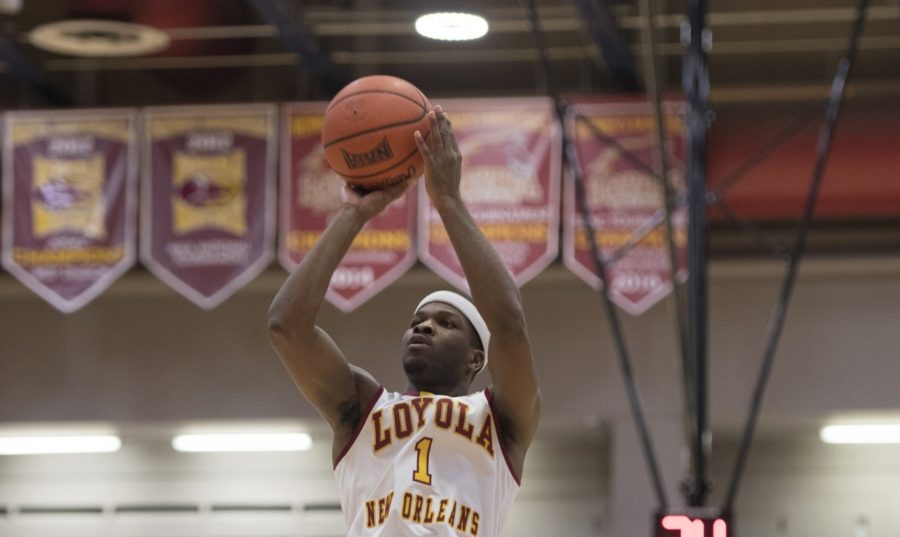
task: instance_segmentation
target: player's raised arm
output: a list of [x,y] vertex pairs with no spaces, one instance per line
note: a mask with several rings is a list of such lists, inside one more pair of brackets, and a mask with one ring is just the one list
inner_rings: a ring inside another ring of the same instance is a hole
[[324,299],[332,275],[364,224],[405,192],[408,182],[361,196],[345,187],[342,206],[317,243],[283,284],[269,309],[268,323],[271,342],[301,392],[329,423],[335,432],[335,446],[341,446],[340,434],[351,432],[361,417],[361,407],[376,393],[378,386],[374,379],[363,371],[350,365],[332,339],[316,325],[316,319]]
[[439,213],[466,275],[474,302],[487,324],[491,334],[488,352],[488,365],[493,381],[494,402],[500,415],[503,436],[511,462],[521,476],[525,453],[534,436],[539,418],[541,401],[520,293],[499,256],[480,230],[464,204],[460,194],[461,156],[448,119],[439,106],[429,116],[431,123],[430,141],[426,142],[420,135],[416,137],[418,145],[425,158],[425,180],[429,197]]

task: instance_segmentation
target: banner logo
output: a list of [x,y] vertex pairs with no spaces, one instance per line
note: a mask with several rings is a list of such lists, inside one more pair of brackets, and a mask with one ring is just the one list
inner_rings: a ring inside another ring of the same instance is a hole
[[172,225],[175,233],[181,235],[203,228],[217,228],[228,232],[236,236],[244,236],[247,231],[245,181],[246,157],[243,150],[238,149],[222,155],[195,155],[179,151],[174,153],[172,178],[173,188],[173,198]]
[[67,160],[35,156],[32,161],[34,193],[32,207],[32,221],[33,233],[36,238],[44,238],[55,233],[65,230],[80,232],[87,237],[100,240],[106,238],[106,230],[104,226],[105,206],[103,198],[104,164],[102,155],[95,155],[87,158]]

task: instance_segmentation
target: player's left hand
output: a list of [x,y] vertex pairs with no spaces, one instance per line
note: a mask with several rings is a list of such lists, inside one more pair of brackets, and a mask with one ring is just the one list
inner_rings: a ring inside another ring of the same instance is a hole
[[448,118],[439,104],[428,116],[430,124],[430,139],[426,142],[419,131],[415,131],[415,139],[419,149],[425,159],[425,178],[426,190],[432,202],[437,206],[446,201],[456,201],[460,196],[461,168],[462,157]]

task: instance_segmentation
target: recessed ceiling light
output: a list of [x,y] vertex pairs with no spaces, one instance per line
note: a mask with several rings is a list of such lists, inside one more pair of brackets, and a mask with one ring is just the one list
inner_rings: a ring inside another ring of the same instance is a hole
[[0,0],[0,13],[9,14],[18,14],[22,10],[23,4],[23,0]]
[[432,39],[452,41],[477,39],[486,35],[489,27],[487,21],[482,17],[474,14],[450,12],[429,13],[418,18],[415,23],[416,31],[421,35]]
[[900,444],[900,424],[849,424],[847,425],[831,425],[823,427],[820,431],[820,438],[823,442],[831,444]]
[[83,57],[115,57],[147,55],[161,51],[169,45],[170,37],[162,31],[148,26],[109,20],[77,19],[51,22],[37,27],[29,32],[29,40],[33,46],[55,53]]
[[312,440],[309,434],[303,433],[230,433],[226,434],[186,434],[175,436],[172,441],[172,445],[175,450],[181,452],[263,452],[286,451],[306,451],[312,448]]
[[0,437],[0,455],[33,455],[56,454],[95,453],[106,453],[118,451],[121,447],[121,441],[117,436],[105,435],[79,436],[70,435],[60,436],[51,436],[8,436]]

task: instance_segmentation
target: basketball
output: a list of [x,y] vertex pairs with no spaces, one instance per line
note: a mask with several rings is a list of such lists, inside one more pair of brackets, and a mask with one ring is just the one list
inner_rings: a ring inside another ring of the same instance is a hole
[[427,114],[433,108],[422,92],[405,80],[393,76],[375,75],[360,78],[350,83],[336,94],[326,109],[322,127],[322,142],[327,162],[347,183],[362,191],[370,191],[388,187],[420,176],[424,170],[422,157],[415,142],[414,133],[418,129],[427,140],[429,129]]

